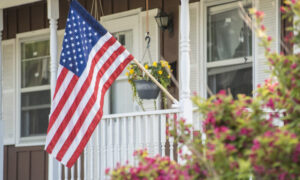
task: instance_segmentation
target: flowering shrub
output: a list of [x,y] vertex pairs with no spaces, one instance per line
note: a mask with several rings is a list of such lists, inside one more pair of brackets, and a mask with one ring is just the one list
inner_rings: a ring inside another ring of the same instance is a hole
[[[220,179],[224,180],[239,179],[264,179],[295,180],[300,178],[300,54],[292,54],[291,52],[281,53],[272,52],[270,45],[273,39],[266,34],[266,29],[262,24],[264,13],[253,9],[251,11],[256,21],[254,29],[261,40],[261,44],[265,51],[265,55],[270,66],[271,78],[267,79],[263,85],[259,85],[255,93],[255,97],[248,97],[244,95],[238,95],[236,99],[222,91],[208,99],[202,99],[198,96],[193,97],[193,102],[197,107],[203,118],[203,131],[206,137],[204,139],[201,132],[194,132],[191,139],[192,126],[186,124],[184,120],[174,120],[175,124],[171,124],[167,132],[169,136],[173,136],[176,141],[180,143],[180,147],[187,147],[191,153],[184,154],[179,150],[181,158],[185,160],[185,164],[181,165],[176,165],[177,172],[182,174],[168,179],[178,179],[182,177],[185,179]],[[300,1],[292,0],[285,0],[286,6],[281,8],[281,11],[286,14],[287,18],[295,15],[300,16]],[[285,39],[286,42],[290,42],[300,47],[300,34],[297,25],[300,25],[300,21],[295,21],[296,28],[289,28],[290,31],[295,32],[293,37],[290,33]],[[149,175],[159,170],[150,168],[142,170]],[[156,156],[155,162],[159,164],[164,160]],[[148,179],[159,179],[158,176],[147,176]],[[142,159],[143,167],[150,163]],[[279,126],[275,123],[280,121],[284,124]]]
[[[150,72],[150,73],[154,78],[160,82],[163,87],[167,88],[169,87],[171,82],[171,78],[170,74],[172,71],[171,67],[167,61],[163,60],[159,61],[160,62],[155,61],[151,64],[147,63],[144,64],[144,68]],[[135,64],[130,64],[127,69],[129,70],[126,73],[127,78],[128,76],[128,80],[132,87],[133,92],[133,96],[140,106],[143,107],[142,102],[142,101],[138,96],[136,89],[135,80],[145,80],[150,81],[149,77]],[[166,104],[166,99],[163,93],[163,99],[165,106]]]
[[109,169],[105,172],[110,175],[111,175],[111,179],[116,180],[128,180],[149,179],[156,179],[160,180],[169,179],[190,179],[190,176],[188,175],[188,171],[186,170],[174,161],[171,161],[169,157],[164,157],[156,156],[152,158],[151,157],[147,157],[148,154],[146,150],[139,150],[134,153],[134,155],[139,162],[138,166],[125,165],[123,166],[118,165],[116,168],[111,171]]

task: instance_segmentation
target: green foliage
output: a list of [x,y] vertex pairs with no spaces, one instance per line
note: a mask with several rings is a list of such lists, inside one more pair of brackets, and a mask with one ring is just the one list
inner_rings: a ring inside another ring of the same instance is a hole
[[[270,180],[274,179],[285,180],[300,180],[300,54],[292,54],[291,52],[281,53],[272,52],[270,48],[272,40],[266,33],[266,28],[262,25],[264,13],[251,8],[250,12],[255,20],[254,29],[261,41],[261,45],[265,50],[265,55],[270,66],[271,77],[265,81],[264,85],[259,85],[255,93],[255,97],[248,97],[244,95],[238,95],[236,100],[224,91],[222,91],[208,99],[202,99],[196,96],[192,99],[203,119],[203,133],[193,131],[191,125],[187,125],[184,120],[180,120],[174,119],[174,124],[170,124],[167,131],[168,135],[174,137],[175,141],[179,143],[181,148],[188,148],[190,153],[182,154],[181,150],[179,151],[181,158],[185,160],[185,164],[176,166],[185,179],[205,179],[209,180],[214,179],[228,180],[235,179],[263,179]],[[280,9],[285,14],[284,17],[291,21],[291,16],[300,16],[300,1],[292,0],[285,0],[285,6]],[[295,32],[295,36],[288,35],[285,39],[285,43],[292,43],[300,47],[300,30],[296,28],[300,26],[300,20],[295,20],[295,28],[288,27],[291,32]],[[163,179],[163,176],[152,175],[146,177],[146,179]],[[156,170],[150,168],[143,171],[147,172]],[[178,179],[178,177],[172,177],[168,179]],[[278,122],[282,122],[282,125],[278,126]],[[162,161],[158,157],[154,160]]]

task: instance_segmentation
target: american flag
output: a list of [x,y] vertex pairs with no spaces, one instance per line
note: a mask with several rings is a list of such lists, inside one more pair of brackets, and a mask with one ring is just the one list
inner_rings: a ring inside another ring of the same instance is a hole
[[52,103],[45,147],[46,151],[67,167],[72,167],[82,152],[84,148],[103,115],[103,106],[104,96],[107,90],[124,69],[131,60],[133,60],[133,56],[105,29],[76,1],[72,0],[66,25],[62,51],[61,53],[56,85]]

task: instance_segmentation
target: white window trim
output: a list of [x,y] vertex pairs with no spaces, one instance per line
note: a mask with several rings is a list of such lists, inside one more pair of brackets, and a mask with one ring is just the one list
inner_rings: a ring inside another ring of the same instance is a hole
[[36,89],[42,90],[45,89],[50,89],[50,85],[41,86],[40,88],[32,87],[21,90],[21,43],[23,42],[39,40],[45,40],[49,39],[50,35],[50,30],[48,29],[44,29],[40,30],[22,33],[16,35],[16,95],[15,93],[16,101],[16,133],[15,131],[16,137],[16,145],[17,147],[22,146],[31,146],[44,145],[46,137],[46,133],[45,135],[40,135],[29,137],[21,137],[21,93],[29,90]]
[[[207,68],[216,67],[220,67],[221,63],[225,66],[227,65],[231,65],[236,64],[241,61],[242,58],[238,58],[230,60],[227,62],[225,62],[226,60],[218,62],[207,62],[207,38],[206,40],[207,34],[207,15],[208,9],[209,7],[227,3],[235,2],[235,0],[202,0],[204,1],[200,1],[200,40],[201,38],[200,45],[200,60],[201,58],[199,65],[200,63],[200,90],[199,95],[204,98],[207,98]],[[254,63],[253,59],[255,59],[255,34],[252,30],[252,56],[248,57],[247,63],[251,63],[253,68],[252,71],[253,75],[252,82],[253,86],[253,90],[255,89],[254,78]]]
[[[15,144],[16,133],[15,135],[15,132],[12,138],[6,138],[6,134],[3,133],[4,142],[3,140],[4,145],[10,145]],[[14,50],[16,47],[16,39],[8,39],[10,40],[6,40],[2,41],[2,48],[6,45],[13,45]],[[13,119],[9,119],[7,120],[12,121],[13,125],[13,131],[15,131],[16,123],[16,113],[15,113],[12,115]],[[13,89],[6,89],[4,86],[3,89],[3,94],[7,92],[8,93],[10,92],[15,94],[16,90],[15,88]],[[12,65],[14,68],[16,65],[16,52],[14,51]],[[16,105],[16,96],[13,97],[15,98],[11,100],[14,101],[14,105]],[[15,85],[16,81],[16,79],[14,78],[12,83]],[[16,69],[15,68],[13,73],[16,73]],[[5,122],[3,122],[3,127],[5,124]],[[1,104],[3,102],[3,98],[2,100]],[[2,79],[4,76],[3,74]],[[2,73],[4,73],[3,70]],[[2,52],[4,53],[3,50]]]

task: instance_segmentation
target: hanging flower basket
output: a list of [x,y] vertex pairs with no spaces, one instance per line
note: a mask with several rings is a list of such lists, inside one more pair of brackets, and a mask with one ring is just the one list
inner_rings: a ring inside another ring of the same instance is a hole
[[134,80],[135,83],[138,96],[142,99],[155,99],[157,98],[160,91],[159,87],[154,83],[152,81],[142,80]]
[[[144,72],[135,64],[131,64],[127,67],[128,71],[126,73],[128,80],[132,87],[133,93],[133,97],[142,108],[144,110],[143,104],[142,101],[144,99],[156,99],[158,96],[160,90],[159,90],[158,86],[154,84]],[[163,87],[167,88],[169,87],[171,82],[169,73],[172,72],[171,66],[169,65],[167,61],[163,60],[159,61],[159,62],[155,61],[151,64],[145,63],[144,65],[145,69],[147,69],[155,79],[159,81]],[[162,99],[164,103],[164,107],[166,107],[167,101],[165,97],[164,93],[162,93]]]

